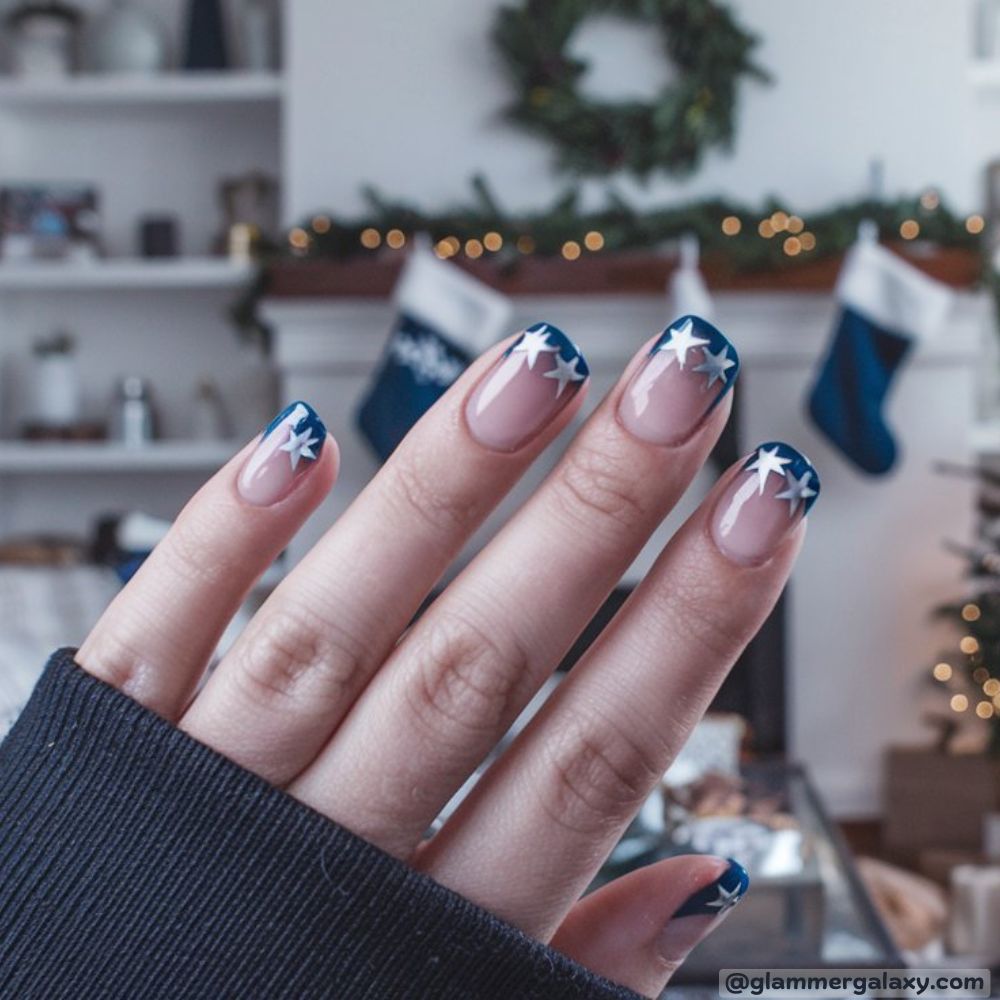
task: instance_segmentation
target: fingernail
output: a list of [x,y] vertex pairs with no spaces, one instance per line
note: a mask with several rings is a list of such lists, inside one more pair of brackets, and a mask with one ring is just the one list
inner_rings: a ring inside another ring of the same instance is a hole
[[590,374],[587,363],[576,345],[557,328],[548,323],[537,323],[526,330],[493,366],[473,392],[466,406],[466,420],[472,436],[487,448],[509,452],[520,448],[539,432],[575,395]]
[[809,511],[820,492],[820,478],[809,460],[794,448],[781,442],[768,442],[755,449],[717,503],[711,522],[711,531],[716,544],[725,556],[740,564],[758,564],[769,559],[781,541]]
[[670,961],[677,961],[683,958],[708,932],[719,919],[727,914],[744,896],[749,886],[749,877],[742,865],[732,859],[727,859],[728,865],[718,878],[690,896],[673,915],[664,929],[659,942],[660,955]]
[[321,454],[327,431],[316,412],[306,402],[298,401],[281,411],[265,429],[259,444],[246,463],[238,478],[238,490],[243,499],[255,506],[268,506],[286,497],[299,479],[307,474]]
[[628,431],[640,439],[661,445],[676,445],[687,439],[704,421],[733,385],[739,370],[739,359],[736,350],[723,334],[708,322],[696,316],[688,315],[680,318],[664,331],[649,352],[642,366],[632,378],[619,403],[619,418]]

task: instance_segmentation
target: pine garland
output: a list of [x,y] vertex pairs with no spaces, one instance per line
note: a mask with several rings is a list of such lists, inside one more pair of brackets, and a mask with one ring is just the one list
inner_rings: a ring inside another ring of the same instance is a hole
[[983,223],[979,217],[958,217],[934,191],[886,202],[865,198],[797,216],[775,197],[756,207],[719,198],[640,211],[612,192],[603,207],[593,211],[582,210],[576,190],[567,192],[546,209],[531,213],[510,213],[502,208],[481,176],[473,180],[474,201],[439,213],[429,213],[407,203],[388,200],[371,189],[366,191],[370,212],[353,219],[321,212],[290,231],[283,252],[296,258],[343,259],[382,252],[387,245],[399,249],[415,232],[429,235],[441,257],[482,256],[512,266],[527,255],[572,257],[591,252],[656,250],[689,233],[698,237],[703,253],[718,257],[735,271],[775,271],[844,252],[856,239],[862,220],[874,221],[883,238],[921,239],[942,247],[978,248]]

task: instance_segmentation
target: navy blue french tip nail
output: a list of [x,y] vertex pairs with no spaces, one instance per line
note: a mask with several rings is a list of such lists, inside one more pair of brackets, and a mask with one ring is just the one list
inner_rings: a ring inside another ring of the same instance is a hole
[[717,394],[709,407],[709,411],[717,406],[734,385],[740,370],[740,360],[736,348],[718,328],[703,318],[692,314],[687,314],[680,317],[667,327],[650,350],[650,355],[669,351],[678,362],[681,369],[704,375],[706,382],[705,389],[711,390],[717,386]]
[[787,501],[789,517],[794,517],[801,505],[802,516],[806,515],[819,497],[821,484],[818,472],[808,457],[787,443],[776,441],[770,441],[759,445],[744,464],[743,470],[757,473],[759,492],[763,493],[769,475],[774,471],[779,481],[784,478],[784,488],[775,494],[775,499]]
[[679,909],[674,913],[674,917],[695,916],[718,916],[733,908],[743,897],[749,888],[749,876],[743,866],[733,859],[727,859],[728,867],[716,880],[691,895]]
[[556,366],[558,371],[567,371],[574,382],[582,381],[590,375],[589,367],[584,356],[577,345],[559,328],[547,322],[538,322],[527,328],[515,342],[505,352],[504,357],[517,353],[526,353],[528,358],[528,367],[534,369],[535,362],[541,353],[558,356],[564,364]]
[[[319,438],[318,444],[321,448],[323,440],[327,434],[327,430],[323,422],[315,410],[306,402],[299,400],[290,404],[277,414],[269,424],[264,428],[263,434],[264,438],[281,425],[289,422],[291,431],[300,433],[308,429],[312,436]],[[294,416],[294,423],[290,422]]]

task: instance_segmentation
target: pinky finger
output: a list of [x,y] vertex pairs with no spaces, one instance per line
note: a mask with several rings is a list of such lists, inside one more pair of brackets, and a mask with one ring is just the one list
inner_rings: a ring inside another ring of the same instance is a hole
[[741,899],[750,883],[746,871],[737,862],[710,856],[688,856],[671,858],[627,874],[578,901],[566,917],[551,942],[554,948],[600,975],[646,996],[657,997],[692,949],[719,925],[728,911]]

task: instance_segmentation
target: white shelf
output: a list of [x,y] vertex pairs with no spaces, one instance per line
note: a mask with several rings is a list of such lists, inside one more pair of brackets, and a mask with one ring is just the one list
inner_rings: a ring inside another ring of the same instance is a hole
[[39,261],[0,263],[0,291],[7,290],[147,289],[164,288],[234,288],[249,282],[254,272],[254,265],[232,262],[223,258],[180,257],[176,258],[146,259],[138,258],[104,259],[88,262]]
[[0,441],[0,475],[139,472],[191,472],[214,471],[227,461],[237,450],[237,443],[218,442],[161,441],[137,449],[113,443],[81,443]]
[[0,78],[0,107],[72,107],[95,106],[260,103],[278,103],[282,94],[282,79],[278,74],[237,72],[192,72],[147,75],[107,74],[80,75],[49,81],[38,81]]

